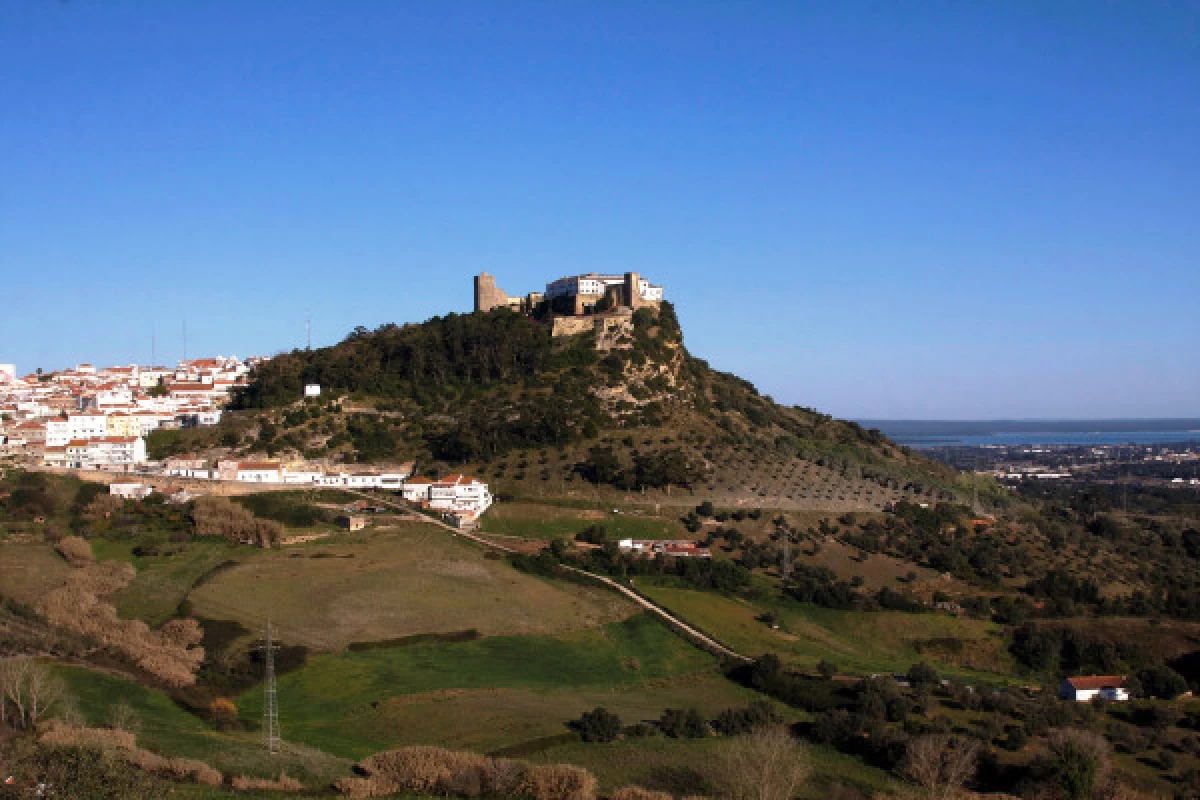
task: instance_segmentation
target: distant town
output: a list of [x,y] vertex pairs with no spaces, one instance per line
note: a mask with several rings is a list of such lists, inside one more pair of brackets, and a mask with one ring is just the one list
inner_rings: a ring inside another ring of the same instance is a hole
[[[157,430],[217,425],[237,388],[246,385],[250,371],[264,358],[214,357],[180,361],[176,367],[115,366],[98,368],[85,362],[72,369],[19,376],[13,364],[0,364],[0,455],[11,456],[23,464],[83,472],[105,473],[111,494],[138,499],[159,490],[171,500],[183,503],[204,491],[188,480],[321,488],[386,489],[400,492],[409,503],[441,513],[458,526],[472,526],[494,501],[487,485],[470,476],[452,475],[435,480],[414,477],[414,462],[372,471],[325,470],[308,464],[265,460],[210,459],[191,455],[152,461],[147,456],[146,436]],[[320,397],[320,386],[305,387],[305,398]]]
[[993,476],[1002,483],[1010,485],[1033,482],[1127,483],[1150,487],[1179,488],[1200,486],[1200,436],[1198,441],[1148,444],[1073,445],[1061,444],[962,446],[929,447],[921,452],[957,468]]

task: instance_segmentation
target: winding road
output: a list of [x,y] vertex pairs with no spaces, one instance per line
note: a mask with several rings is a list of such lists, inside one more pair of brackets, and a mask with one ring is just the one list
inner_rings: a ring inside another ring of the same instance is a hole
[[[668,626],[700,648],[715,655],[743,663],[752,663],[753,659],[728,647],[702,631],[679,618],[666,609],[630,588],[607,577],[562,564],[563,569],[570,571],[602,584],[622,594],[641,607],[662,619]],[[446,523],[412,511],[406,506],[391,500],[364,492],[342,488],[344,492],[361,497],[373,503],[382,505],[401,511],[407,517],[440,527],[454,535],[463,537],[486,548],[518,556],[520,551],[491,541],[472,532],[456,528]]]

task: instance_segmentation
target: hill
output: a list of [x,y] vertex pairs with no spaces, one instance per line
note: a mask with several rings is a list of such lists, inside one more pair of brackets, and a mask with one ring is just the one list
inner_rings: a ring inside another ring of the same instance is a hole
[[[326,462],[365,463],[416,459],[433,470],[471,469],[491,481],[499,491],[521,496],[569,496],[587,486],[589,498],[611,493],[648,492],[647,501],[689,505],[698,497],[723,505],[791,509],[873,510],[895,499],[947,500],[964,494],[963,480],[956,472],[894,444],[879,432],[807,408],[781,406],[743,379],[716,370],[687,351],[673,307],[664,301],[660,309],[640,309],[620,325],[557,338],[541,320],[507,311],[436,317],[423,323],[356,330],[335,346],[279,355],[259,367],[228,420],[217,430],[166,434],[151,444],[157,455],[207,446],[244,454],[288,455]],[[322,400],[301,400],[305,384],[320,384]]]

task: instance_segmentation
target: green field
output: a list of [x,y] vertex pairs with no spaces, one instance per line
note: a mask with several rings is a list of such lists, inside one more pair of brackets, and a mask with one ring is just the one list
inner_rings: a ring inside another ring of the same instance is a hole
[[163,692],[145,687],[129,679],[84,668],[60,666],[54,670],[65,682],[87,725],[103,726],[110,720],[113,707],[121,702],[134,709],[139,725],[136,731],[139,746],[167,755],[199,759],[224,772],[265,777],[276,776],[282,768],[290,775],[306,782],[325,783],[345,771],[347,764],[342,760],[308,748],[289,746],[284,753],[269,757],[263,752],[258,734],[253,731],[226,733],[215,731],[203,721],[180,708]]
[[[616,623],[557,636],[492,637],[464,643],[439,643],[315,656],[305,668],[279,678],[279,702],[286,737],[351,759],[398,744],[430,743],[486,751],[565,732],[566,721],[601,703],[626,714],[629,721],[656,717],[669,705],[694,705],[714,711],[748,702],[754,696],[719,676],[714,658],[690,646],[645,614]],[[254,689],[239,698],[239,707],[247,720],[257,719],[262,698]]]
[[[891,611],[870,612],[830,610],[809,604],[781,601],[757,605],[715,593],[638,584],[640,592],[712,634],[728,646],[753,657],[771,651],[793,665],[811,670],[821,659],[829,659],[845,671],[858,674],[905,671],[916,661],[926,660],[951,673],[995,678],[1011,673],[1012,659],[1005,650],[1000,630],[992,623],[940,614],[915,614]],[[958,639],[963,641],[963,650],[952,658],[945,655],[947,647],[938,640]],[[775,630],[756,618],[768,610],[776,614],[780,630]]]
[[235,620],[253,632],[264,629],[268,617],[285,641],[323,651],[338,650],[353,642],[379,641],[423,633],[444,633],[474,629],[486,636],[561,632],[598,625],[628,616],[634,608],[618,596],[600,589],[547,581],[516,571],[504,561],[488,558],[480,549],[440,529],[420,522],[401,522],[395,532],[379,532],[331,544],[317,543],[271,551],[257,551],[242,564],[217,574],[189,594],[192,612],[204,618]]
[[483,532],[549,540],[557,538],[574,539],[575,535],[592,525],[604,526],[610,539],[629,538],[651,539],[684,538],[689,536],[675,516],[656,516],[646,512],[624,511],[614,514],[611,506],[601,510],[593,508],[576,508],[540,503],[515,502],[494,505],[482,518]]
[[[131,552],[124,558],[135,566],[137,573],[129,585],[109,597],[122,617],[143,619],[152,626],[160,625],[175,615],[180,604],[197,581],[224,562],[252,557],[255,551],[233,545],[212,537],[191,540],[179,553],[168,556],[133,556]],[[93,541],[93,550],[99,558],[122,557],[112,551],[114,546],[101,541]]]

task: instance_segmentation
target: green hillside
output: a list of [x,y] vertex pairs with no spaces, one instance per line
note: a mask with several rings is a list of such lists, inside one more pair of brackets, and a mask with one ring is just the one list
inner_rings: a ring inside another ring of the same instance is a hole
[[[151,441],[153,454],[220,448],[242,454],[262,453],[352,463],[417,460],[434,471],[465,468],[481,474],[505,494],[533,497],[577,497],[591,486],[593,495],[651,492],[655,502],[676,503],[672,488],[722,504],[801,509],[877,509],[896,499],[944,500],[965,494],[959,474],[894,444],[878,432],[806,408],[781,406],[735,375],[719,372],[687,351],[673,306],[665,302],[660,310],[637,310],[627,332],[605,341],[590,333],[555,338],[538,319],[505,311],[436,317],[421,324],[385,325],[371,332],[360,327],[335,346],[282,354],[261,365],[226,421],[218,429],[166,433]],[[322,399],[301,400],[304,385],[320,384]]]

